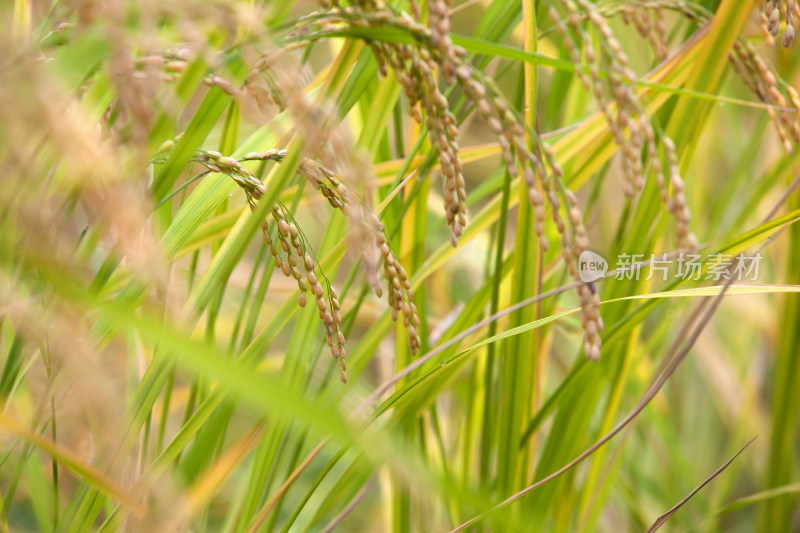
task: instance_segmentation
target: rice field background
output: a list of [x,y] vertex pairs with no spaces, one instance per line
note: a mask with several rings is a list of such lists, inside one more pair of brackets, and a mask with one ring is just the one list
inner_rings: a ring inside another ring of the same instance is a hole
[[363,0],[67,1],[11,0],[0,4],[0,500],[0,527],[7,532],[250,532],[619,531],[800,532],[800,115],[797,29],[800,7],[792,0],[608,0]]

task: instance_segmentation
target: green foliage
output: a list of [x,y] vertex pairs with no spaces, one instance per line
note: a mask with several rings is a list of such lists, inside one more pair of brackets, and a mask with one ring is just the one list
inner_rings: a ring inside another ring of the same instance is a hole
[[[800,470],[797,421],[800,399],[800,249],[797,147],[800,141],[797,51],[790,46],[796,18],[794,2],[646,0],[630,2],[465,0],[319,2],[312,1],[121,3],[15,1],[1,7],[0,66],[0,403],[0,523],[3,531],[79,532],[100,531],[629,531],[660,527],[683,531],[796,531]],[[621,255],[672,260],[667,279],[646,263],[635,276],[609,275],[590,283],[579,277],[580,253],[590,249],[608,260],[610,272]],[[729,282],[713,275],[727,261],[759,254],[758,278]],[[676,265],[696,250],[698,279],[676,277]]]

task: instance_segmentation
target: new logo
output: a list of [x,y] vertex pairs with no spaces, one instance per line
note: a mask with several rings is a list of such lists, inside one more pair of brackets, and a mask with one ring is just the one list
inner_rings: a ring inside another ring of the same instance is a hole
[[578,264],[578,271],[580,279],[585,282],[589,283],[597,280],[603,278],[608,270],[608,262],[600,255],[587,250],[580,254]]

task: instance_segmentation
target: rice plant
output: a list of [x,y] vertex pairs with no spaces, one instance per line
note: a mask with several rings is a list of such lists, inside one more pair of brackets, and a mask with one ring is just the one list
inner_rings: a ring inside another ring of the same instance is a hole
[[800,531],[800,191],[800,62],[795,38],[800,6],[792,0],[365,0],[59,1],[15,0],[1,5],[0,64],[0,358],[0,528],[10,532],[608,531]]

